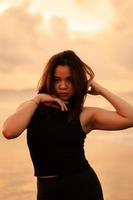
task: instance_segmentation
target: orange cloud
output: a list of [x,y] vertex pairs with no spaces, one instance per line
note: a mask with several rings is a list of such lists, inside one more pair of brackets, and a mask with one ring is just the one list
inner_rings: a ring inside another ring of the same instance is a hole
[[96,6],[99,2],[96,0],[75,0],[75,2],[79,7],[83,7],[86,8],[86,6],[92,9],[95,7],[96,7]]
[[[13,76],[15,80],[19,81],[22,73],[22,77],[27,77],[26,80],[31,79],[27,83],[27,87],[34,87],[35,82],[32,79],[40,78],[41,73],[43,69],[43,65],[47,62],[48,58],[55,53],[67,49],[72,49],[88,64],[92,66],[97,76],[101,79],[110,80],[123,79],[128,79],[132,80],[132,74],[133,70],[132,65],[133,60],[132,55],[132,48],[133,44],[132,39],[132,26],[127,21],[126,27],[122,30],[118,28],[118,25],[125,23],[124,16],[121,15],[126,12],[124,5],[126,5],[127,9],[132,9],[130,0],[128,0],[122,7],[119,12],[117,20],[117,29],[115,23],[115,18],[109,29],[93,34],[81,32],[70,32],[66,19],[58,16],[52,17],[49,21],[49,29],[45,28],[46,19],[42,17],[41,13],[30,13],[29,10],[30,3],[21,4],[12,6],[0,15],[0,27],[2,27],[0,33],[0,43],[1,47],[0,52],[0,65],[1,79],[3,83],[2,87],[7,84],[7,79],[11,80],[8,86],[12,87],[13,83],[9,76]],[[132,14],[130,11],[126,17],[130,22]],[[113,3],[115,13],[117,14],[118,7]],[[19,86],[23,87],[21,78]],[[84,1],[84,4],[90,2],[92,1]],[[123,18],[123,22],[119,19]]]

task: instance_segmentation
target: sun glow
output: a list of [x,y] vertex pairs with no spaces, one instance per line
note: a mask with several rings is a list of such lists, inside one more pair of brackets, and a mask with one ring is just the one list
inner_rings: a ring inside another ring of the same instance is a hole
[[99,0],[99,3],[93,5],[95,6],[91,7],[88,0],[87,2],[85,5],[79,6],[74,3],[75,2],[70,0],[64,1],[56,0],[57,4],[57,7],[54,0],[51,0],[51,5],[47,2],[42,3],[40,4],[34,1],[33,0],[32,9],[37,11],[38,10],[44,17],[44,25],[48,24],[47,25],[47,29],[49,26],[51,18],[61,18],[65,20],[67,25],[68,31],[73,32],[77,31],[81,32],[85,32],[94,33],[102,31],[109,26],[113,18],[113,9],[109,1],[107,0]]
[[58,15],[58,16],[53,14],[53,13],[46,11],[48,12],[43,13],[45,24],[45,28],[49,29],[51,19],[53,18],[57,18],[64,19],[66,22],[68,31],[72,32],[76,32],[93,33],[91,34],[95,33],[103,31],[103,30],[108,28],[110,25],[112,20],[111,16],[110,18],[98,18],[98,16],[88,16],[80,17],[76,16],[74,17]]
[[0,2],[0,13],[4,12],[7,8],[8,10],[8,7],[11,5],[7,2],[4,3],[3,1],[1,4]]
[[104,21],[105,20],[100,20],[94,17],[90,17],[90,19],[89,17],[87,23],[83,20],[82,22],[82,20],[78,23],[73,22],[69,21],[69,30],[71,31],[75,31],[88,32],[93,33],[101,31],[105,28],[107,27],[108,22]]
[[113,11],[111,6],[107,2],[103,5],[99,5],[99,8],[95,8],[97,9],[91,11],[88,7],[88,9],[86,8],[78,10],[75,14],[72,13],[65,17],[67,21],[69,26],[69,30],[74,31],[88,32],[93,33],[98,32],[103,30],[109,26],[113,18]]

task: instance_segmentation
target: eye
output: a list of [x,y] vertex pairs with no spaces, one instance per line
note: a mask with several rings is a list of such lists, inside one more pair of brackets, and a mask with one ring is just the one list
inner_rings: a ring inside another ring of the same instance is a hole
[[59,82],[59,78],[55,77],[54,76],[53,80],[55,83]]
[[72,77],[69,77],[67,80],[67,81],[72,83],[73,81]]

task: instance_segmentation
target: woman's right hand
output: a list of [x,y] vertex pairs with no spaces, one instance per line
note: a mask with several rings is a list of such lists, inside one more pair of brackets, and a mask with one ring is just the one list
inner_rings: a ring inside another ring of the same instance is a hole
[[4,136],[8,139],[12,139],[18,137],[27,127],[37,107],[40,103],[50,106],[55,107],[59,109],[61,108],[62,111],[67,111],[67,108],[66,103],[68,102],[65,102],[58,98],[54,96],[52,96],[48,94],[37,94],[35,97],[30,100],[25,102],[19,106],[15,113],[14,113],[7,118],[4,123],[2,132]]
[[66,104],[68,104],[68,102],[66,101],[64,101],[59,98],[55,96],[50,95],[45,93],[46,94],[39,93],[41,94],[37,94],[33,99],[38,103],[36,104],[40,104],[41,103],[52,107],[59,108],[63,111],[67,111],[68,110]]

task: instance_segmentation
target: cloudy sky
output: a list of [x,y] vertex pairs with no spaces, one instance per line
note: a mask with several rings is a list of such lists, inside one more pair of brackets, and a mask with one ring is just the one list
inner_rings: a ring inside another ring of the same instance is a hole
[[63,0],[0,0],[0,71],[0,89],[16,89],[35,88],[40,77],[46,62],[50,56],[62,50],[71,49],[75,51],[82,59],[85,62],[92,67],[96,75],[95,79],[118,91],[133,91],[133,54],[133,0]]

